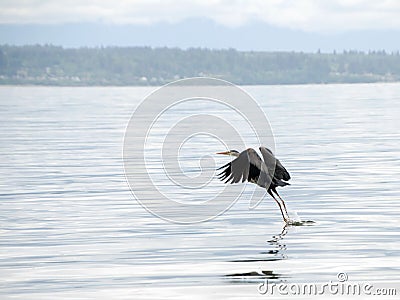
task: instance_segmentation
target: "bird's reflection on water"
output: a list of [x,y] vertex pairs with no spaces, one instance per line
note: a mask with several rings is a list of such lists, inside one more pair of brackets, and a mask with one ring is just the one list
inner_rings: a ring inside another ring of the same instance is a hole
[[286,257],[285,250],[286,252],[286,245],[282,241],[287,232],[288,225],[285,225],[280,233],[276,235],[273,235],[271,240],[268,240],[267,243],[274,248],[267,251],[261,252],[256,256],[258,257],[240,259],[238,260],[234,260],[231,262],[245,262],[268,261],[273,261],[285,259]]
[[[247,258],[236,260],[230,261],[233,262],[245,263],[250,262],[263,262],[283,260],[287,258],[286,251],[287,250],[286,245],[283,240],[287,233],[290,226],[285,225],[279,234],[273,235],[271,239],[267,241],[268,245],[273,248],[259,253],[256,257],[252,258]],[[286,276],[282,274],[278,274],[271,270],[263,270],[259,269],[241,273],[226,274],[225,277],[228,277],[232,283],[252,283],[260,279],[278,279]]]
[[283,241],[284,235],[285,237],[288,232],[288,225],[285,225],[280,233],[276,235],[273,235],[271,240],[268,241],[268,244],[275,247],[276,248],[265,252],[262,252],[262,254],[271,255],[271,254],[277,256],[279,260],[287,258],[286,253],[286,245]]
[[[233,260],[231,262],[247,263],[252,262],[263,262],[284,260],[288,258],[286,253],[287,249],[286,243],[284,243],[284,238],[288,233],[291,228],[299,226],[310,226],[316,223],[313,221],[298,221],[291,224],[285,224],[279,234],[273,235],[271,239],[267,241],[268,245],[273,248],[259,253],[256,257]],[[275,280],[282,279],[288,277],[283,274],[276,273],[271,270],[262,270],[260,267],[258,270],[254,270],[246,272],[229,274],[224,276],[230,278],[230,282],[235,283],[252,283],[267,279],[271,280]]]

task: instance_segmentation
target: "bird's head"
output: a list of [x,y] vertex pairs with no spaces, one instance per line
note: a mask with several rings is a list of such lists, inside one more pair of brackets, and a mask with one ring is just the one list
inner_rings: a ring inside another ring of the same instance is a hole
[[215,153],[218,154],[232,156],[238,157],[240,153],[236,150],[230,150],[228,151]]

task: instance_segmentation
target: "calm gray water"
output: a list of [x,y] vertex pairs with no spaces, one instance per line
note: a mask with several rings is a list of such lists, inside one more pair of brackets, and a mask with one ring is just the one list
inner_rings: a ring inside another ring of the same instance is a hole
[[[165,222],[149,213],[135,201],[125,181],[122,157],[122,148],[125,128],[135,107],[153,88],[142,87],[114,88],[0,87],[0,198],[0,299],[16,298],[27,299],[103,298],[108,299],[186,299],[243,298],[261,297],[256,287],[265,279],[277,283],[325,282],[337,280],[337,273],[344,272],[351,281],[385,283],[400,290],[400,193],[399,189],[400,167],[400,84],[358,84],[352,85],[263,86],[245,88],[261,105],[268,117],[275,135],[276,153],[292,175],[292,185],[281,190],[290,211],[316,223],[311,226],[284,227],[276,204],[267,197],[255,210],[249,210],[247,200],[239,201],[226,213],[210,221],[191,225],[182,225]],[[199,143],[201,152],[213,155],[217,150],[215,144]],[[215,179],[209,187],[205,187],[204,197],[222,184]],[[230,159],[225,157],[216,157],[217,163],[222,165]],[[187,112],[180,110],[177,114],[184,117]]]

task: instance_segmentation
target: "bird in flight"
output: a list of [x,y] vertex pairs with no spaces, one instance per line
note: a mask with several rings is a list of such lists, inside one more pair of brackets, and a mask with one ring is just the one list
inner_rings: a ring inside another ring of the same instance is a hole
[[[258,147],[263,157],[264,162],[254,149],[250,148],[240,153],[234,150],[216,153],[219,154],[237,157],[232,161],[217,169],[222,170],[218,175],[220,180],[233,184],[246,181],[257,184],[259,186],[267,189],[267,191],[279,206],[284,221],[287,225],[290,221],[284,200],[281,198],[276,189],[290,184],[288,182],[291,178],[289,173],[281,163],[267,147]],[[279,199],[279,200],[274,196],[276,195]]]

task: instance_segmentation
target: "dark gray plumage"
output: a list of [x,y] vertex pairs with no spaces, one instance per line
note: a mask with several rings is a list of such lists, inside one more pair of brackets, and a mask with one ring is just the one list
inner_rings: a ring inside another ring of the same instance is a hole
[[[276,190],[276,188],[286,186],[291,178],[289,173],[279,160],[275,157],[271,150],[265,147],[259,147],[261,153],[263,157],[264,161],[263,161],[254,149],[250,148],[240,153],[235,150],[217,153],[227,155],[234,156],[237,158],[232,161],[219,168],[223,170],[218,174],[219,179],[232,184],[246,181],[257,184],[259,186],[267,189],[267,191],[279,205],[284,221],[288,223],[289,219],[285,203]],[[274,193],[277,195],[282,202],[282,204],[275,198]]]

